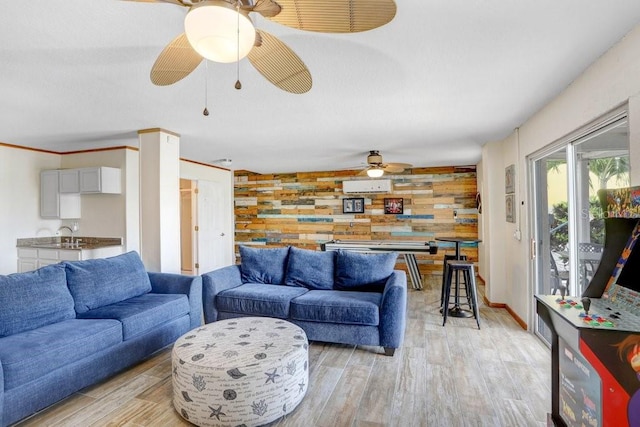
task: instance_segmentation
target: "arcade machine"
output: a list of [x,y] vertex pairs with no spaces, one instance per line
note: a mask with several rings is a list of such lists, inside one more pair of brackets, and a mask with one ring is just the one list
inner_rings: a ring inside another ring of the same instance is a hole
[[552,366],[552,410],[548,425],[563,426],[600,426],[605,427],[640,426],[640,244],[636,244],[640,236],[640,187],[612,190],[602,190],[598,193],[605,215],[605,243],[601,260],[596,272],[581,296],[573,297],[562,295],[536,295],[537,312],[552,332],[551,362]]

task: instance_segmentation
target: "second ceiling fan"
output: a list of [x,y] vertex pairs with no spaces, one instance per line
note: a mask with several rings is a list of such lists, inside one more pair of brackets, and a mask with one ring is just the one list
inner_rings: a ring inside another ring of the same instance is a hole
[[369,154],[367,157],[367,165],[369,166],[360,173],[365,174],[373,178],[381,177],[385,173],[399,173],[412,167],[412,165],[407,163],[383,163],[383,159],[378,150],[370,150]]
[[311,75],[305,64],[288,46],[275,36],[263,30],[255,29],[250,13],[257,13],[270,20],[292,28],[323,33],[352,33],[370,30],[384,25],[392,20],[396,13],[395,0],[199,0],[127,0],[139,2],[175,4],[189,9],[185,18],[185,31],[170,42],[159,55],[151,70],[151,82],[161,86],[173,84],[187,76],[205,59],[217,62],[235,62],[247,56],[251,63],[266,79],[279,88],[288,92],[299,94],[309,91],[312,85]]

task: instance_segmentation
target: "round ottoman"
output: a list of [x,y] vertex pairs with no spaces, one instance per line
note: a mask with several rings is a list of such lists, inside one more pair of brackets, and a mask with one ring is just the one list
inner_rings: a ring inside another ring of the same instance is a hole
[[269,423],[293,411],[305,395],[308,383],[308,344],[305,332],[299,327],[284,320],[261,317],[245,317],[214,322],[189,332],[177,340],[172,351],[173,404],[176,410],[186,420],[200,426],[254,426]]

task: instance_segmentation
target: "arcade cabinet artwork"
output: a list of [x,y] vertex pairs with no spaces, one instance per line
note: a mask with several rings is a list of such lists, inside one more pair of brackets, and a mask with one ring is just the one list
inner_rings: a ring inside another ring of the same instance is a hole
[[640,427],[640,243],[640,187],[611,190],[599,190],[598,194],[605,213],[605,245],[600,263],[591,281],[580,297],[561,295],[536,295],[537,312],[552,332],[552,411],[550,415],[550,425],[565,426]]

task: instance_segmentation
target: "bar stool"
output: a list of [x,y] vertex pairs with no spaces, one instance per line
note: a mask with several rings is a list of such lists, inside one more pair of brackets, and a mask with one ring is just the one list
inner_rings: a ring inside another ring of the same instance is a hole
[[[471,307],[479,330],[480,326],[477,296],[477,292],[474,267],[473,263],[465,260],[450,260],[446,265],[445,269],[446,275],[443,311],[443,326],[445,326],[449,311],[449,300],[451,292],[452,282],[454,273],[462,272],[465,276],[465,280],[468,276],[469,279],[466,286],[468,293],[471,298]],[[459,305],[453,309],[459,309]]]
[[[441,290],[441,296],[440,311],[442,312],[444,301],[445,289],[446,285],[447,263],[450,261],[459,259],[460,260],[467,260],[467,255],[462,255],[458,258],[456,258],[456,255],[445,254],[444,259],[443,268],[443,272]],[[466,296],[469,302],[469,295],[468,284],[470,281],[468,270],[463,273],[464,282],[465,280]],[[472,305],[469,303],[470,309]]]

